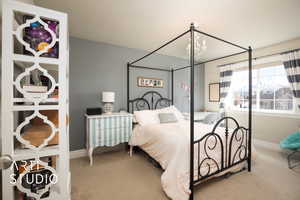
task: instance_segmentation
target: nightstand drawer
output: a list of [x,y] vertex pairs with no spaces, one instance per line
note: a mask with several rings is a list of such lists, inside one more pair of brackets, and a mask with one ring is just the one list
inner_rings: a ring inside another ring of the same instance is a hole
[[97,125],[95,126],[97,127],[95,127],[97,131],[103,131],[111,129],[121,129],[132,128],[132,126],[127,124],[125,124],[114,126],[107,126],[99,124]]
[[131,132],[132,132],[130,127],[125,127],[127,128],[113,128],[100,130],[99,132],[94,135],[94,139],[91,140],[95,141],[95,144],[97,146],[114,146],[121,143],[128,142],[131,136]]
[[108,129],[123,128],[132,128],[132,117],[126,116],[120,116],[116,117],[107,117],[100,119],[94,119],[97,121],[94,121],[95,125],[96,128],[100,131]]

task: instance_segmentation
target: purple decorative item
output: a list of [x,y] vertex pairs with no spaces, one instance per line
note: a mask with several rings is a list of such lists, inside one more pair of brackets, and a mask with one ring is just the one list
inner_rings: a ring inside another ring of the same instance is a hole
[[[52,38],[50,33],[46,30],[45,31],[44,26],[37,21],[37,22],[32,23],[31,22],[30,27],[26,27],[24,30],[24,41],[30,44],[30,47],[36,51],[37,52],[42,50],[52,42]],[[56,44],[45,53],[40,56],[45,57],[47,57],[58,58],[59,52],[59,45],[57,41]],[[58,38],[59,36],[59,22],[46,19],[42,19],[44,22],[48,24],[48,28],[53,31],[56,35]],[[26,22],[26,20],[34,18],[31,16],[24,16],[24,22]],[[30,52],[24,49],[25,54],[33,55]]]

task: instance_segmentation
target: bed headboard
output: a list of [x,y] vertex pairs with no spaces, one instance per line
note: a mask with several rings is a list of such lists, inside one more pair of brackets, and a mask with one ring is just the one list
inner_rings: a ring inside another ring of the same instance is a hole
[[171,105],[172,105],[172,100],[167,98],[164,98],[159,92],[153,91],[149,91],[145,93],[140,97],[132,100],[129,100],[129,106],[128,111],[132,113],[135,111],[144,110],[152,110],[167,107]]

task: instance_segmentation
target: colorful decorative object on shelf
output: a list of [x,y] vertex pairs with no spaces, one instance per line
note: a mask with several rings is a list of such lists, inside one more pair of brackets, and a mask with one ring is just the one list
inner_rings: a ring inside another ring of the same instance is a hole
[[[45,30],[43,25],[39,22],[35,22],[30,24],[30,27],[26,27],[24,31],[24,41],[28,43],[29,43],[31,48],[38,52],[42,50],[51,43],[53,38],[52,38],[50,33],[46,30]],[[48,50],[48,52],[41,55],[43,57],[47,57],[58,58],[59,52],[59,46],[58,41],[53,47]],[[53,31],[56,35],[58,38],[59,32],[59,22],[54,21],[45,19],[41,19],[47,24],[48,24],[48,28]],[[26,16],[28,15],[24,16],[24,22],[27,22],[25,21],[33,18],[32,16]],[[31,55],[32,54],[28,51],[24,49],[24,53],[27,54]]]
[[55,87],[55,89],[53,93],[51,94],[50,98],[54,98],[58,99],[59,97],[59,88],[57,87]]

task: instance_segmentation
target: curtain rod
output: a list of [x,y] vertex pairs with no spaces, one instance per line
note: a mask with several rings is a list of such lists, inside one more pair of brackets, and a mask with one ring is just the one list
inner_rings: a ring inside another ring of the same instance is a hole
[[[279,55],[292,52],[300,50],[300,48],[296,48],[298,49],[295,49],[287,51],[277,53],[269,54],[267,55],[254,57],[252,60],[256,60],[259,59],[273,56],[278,55]],[[223,67],[229,65],[235,64],[248,61],[248,59],[243,59],[245,60],[241,60],[234,62],[220,65],[217,67]]]
[[298,49],[295,49],[287,51],[280,53],[281,54],[292,53],[290,52],[299,51],[300,49],[300,48],[296,48]]

